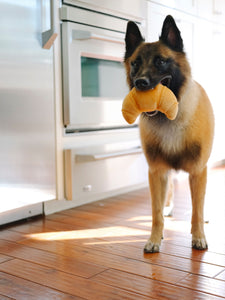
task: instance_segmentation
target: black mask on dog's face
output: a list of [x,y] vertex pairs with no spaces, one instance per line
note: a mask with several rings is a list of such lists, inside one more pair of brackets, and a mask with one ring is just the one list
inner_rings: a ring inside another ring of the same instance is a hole
[[[185,76],[182,72],[179,61],[176,60],[180,55],[179,60],[183,59],[186,60],[184,51],[183,50],[183,41],[181,37],[179,29],[178,29],[174,20],[171,16],[167,16],[163,24],[161,35],[158,42],[152,43],[144,43],[144,39],[141,34],[137,25],[133,22],[128,22],[125,40],[126,42],[126,50],[124,59],[127,72],[127,79],[130,89],[134,87],[139,90],[146,90],[154,88],[157,84],[161,83],[171,89],[178,98],[180,88],[185,80]],[[185,66],[188,71],[190,69],[186,61]]]

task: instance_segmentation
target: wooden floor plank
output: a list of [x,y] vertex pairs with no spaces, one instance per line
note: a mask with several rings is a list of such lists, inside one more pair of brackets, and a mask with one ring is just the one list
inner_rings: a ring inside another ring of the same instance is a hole
[[[115,286],[147,296],[152,297],[158,299],[183,299],[181,300],[200,299],[205,300],[210,298],[210,295],[203,293],[194,291],[188,288],[185,288],[161,282],[154,280],[150,280],[147,278],[115,270],[108,270],[96,276],[92,280]],[[213,299],[222,299],[216,297]]]
[[[25,223],[26,224],[17,224],[11,228],[9,230],[17,233],[21,235],[19,240],[24,239],[25,239],[27,234],[35,233],[39,233],[53,231],[62,231],[66,230],[83,229],[84,227],[76,225],[77,226],[73,225],[59,222],[56,217],[56,220],[48,220],[45,218],[41,219],[43,220],[34,221],[29,224]],[[6,236],[5,235],[3,239],[11,240]]]
[[0,272],[0,300],[7,299],[3,297],[8,297],[8,299],[13,299],[22,300],[29,299],[33,300],[54,299],[60,299],[77,300],[82,299],[53,289],[52,289],[43,285],[40,285],[31,281],[22,279],[16,276],[11,275],[6,273]]
[[[162,253],[157,253],[153,255],[151,254],[144,254],[142,248],[135,248],[125,243],[119,244],[97,244],[93,243],[90,245],[84,245],[85,248],[90,248],[94,250],[100,251],[104,253],[110,253],[124,257],[128,257],[128,258],[160,266],[163,266],[168,268],[187,272],[204,276],[213,277],[224,270],[223,264],[222,266],[214,265],[211,261],[208,263],[203,263],[205,262],[185,258],[173,255]],[[72,240],[71,245],[74,244],[74,247],[79,246],[79,242],[73,242]]]
[[211,250],[205,251],[199,251],[190,247],[185,247],[167,242],[166,240],[162,245],[161,249],[161,253],[164,253],[176,256],[185,258],[190,259],[194,261],[209,263],[216,265],[223,266],[225,267],[225,255],[214,252],[209,251]]
[[[83,261],[100,266],[107,268],[112,268],[126,272],[136,274],[150,278],[156,278],[161,281],[172,283],[175,283],[181,279],[181,278],[186,276],[186,272],[175,269],[169,268],[163,266],[157,265],[151,263],[140,261],[131,258],[127,255],[121,256],[105,252],[98,251],[93,248],[82,247],[76,246],[72,243],[67,242],[66,247],[62,241],[44,241],[46,242],[38,241],[27,240],[22,243],[34,247],[42,248],[43,250],[56,252],[61,255],[68,256],[72,258],[76,258]],[[143,253],[141,250],[141,256]]]
[[96,220],[97,220],[102,223],[103,222],[115,224],[114,223],[121,221],[121,218],[117,217],[113,217],[107,216],[106,215],[94,212],[78,210],[75,208],[73,209],[63,211],[59,214],[64,215],[74,218],[83,219],[89,222],[94,222],[95,224]]
[[5,239],[13,241],[17,241],[22,239],[23,238],[22,234],[11,230],[5,229],[4,230],[0,230],[0,239]]
[[8,257],[10,256],[0,254],[0,263],[7,261],[11,259],[11,257]]
[[219,280],[211,278],[190,274],[185,278],[183,279],[177,284],[183,287],[186,287],[195,290],[203,292],[221,297],[225,297],[225,286],[224,281]]
[[13,298],[5,296],[1,294],[0,295],[0,299],[3,300],[9,300],[10,299],[11,300]]
[[215,277],[216,279],[223,280],[224,281],[224,285],[225,285],[225,268],[224,271],[220,273],[216,276]]
[[23,260],[33,262],[51,268],[55,268],[58,270],[68,273],[83,277],[88,278],[105,270],[106,268],[99,266],[93,265],[82,260],[78,260],[76,257],[74,258],[67,256],[60,255],[59,253],[55,254],[48,251],[44,251],[36,249],[22,245],[19,245],[16,243],[0,240],[0,253],[7,254],[14,258],[22,259]]
[[100,283],[96,282],[59,271],[53,268],[49,268],[45,267],[35,264],[15,259],[11,261],[0,264],[0,270],[12,275],[43,285],[54,289],[59,290],[65,293],[87,299],[129,299],[133,300],[140,299],[150,299],[132,292],[125,291],[121,289]]

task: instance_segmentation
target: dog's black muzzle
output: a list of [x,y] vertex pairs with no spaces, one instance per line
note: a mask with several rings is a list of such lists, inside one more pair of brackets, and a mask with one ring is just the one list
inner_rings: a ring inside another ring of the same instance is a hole
[[145,76],[136,78],[134,81],[134,85],[137,90],[144,91],[151,89],[153,89],[156,85],[160,83],[165,86],[170,87],[170,84],[172,77],[171,75],[166,75],[162,77],[154,80],[150,80],[149,78]]

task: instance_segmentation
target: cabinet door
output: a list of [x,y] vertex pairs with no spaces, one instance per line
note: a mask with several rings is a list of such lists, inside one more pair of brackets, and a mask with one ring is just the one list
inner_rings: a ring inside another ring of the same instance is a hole
[[197,0],[197,14],[200,18],[204,18],[208,20],[212,20],[213,8],[213,0],[206,0],[208,1],[202,0]]
[[[202,85],[205,89],[211,101],[213,107],[215,118],[215,135],[214,140],[213,151],[211,157],[211,161],[219,161],[225,158],[224,128],[225,124],[224,117],[225,101],[225,97],[223,89],[224,87],[224,78],[225,62],[223,58],[225,51],[225,30],[223,26],[208,24],[202,22],[201,26],[198,26],[198,33],[199,39],[196,39],[195,46],[195,52],[196,56],[195,63],[195,77]],[[201,35],[204,29],[205,35]]]
[[210,21],[220,24],[225,24],[225,0],[206,0],[208,1],[202,0],[197,0],[197,15],[202,18],[204,18]]
[[225,24],[225,0],[213,0],[213,16],[214,22],[216,19],[218,23],[219,22],[223,24]]
[[[177,10],[183,11],[187,13],[195,14],[197,10],[197,0],[162,0],[154,0],[154,2],[158,2],[157,3],[162,5],[165,6],[172,8],[179,9]],[[217,0],[219,1],[221,0]]]

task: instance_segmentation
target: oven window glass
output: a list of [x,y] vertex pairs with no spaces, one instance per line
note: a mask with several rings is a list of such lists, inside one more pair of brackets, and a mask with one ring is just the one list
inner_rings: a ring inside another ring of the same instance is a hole
[[86,57],[82,56],[81,59],[82,95],[82,97],[89,97],[112,98],[123,98],[128,92],[128,88],[126,84],[126,79],[124,66],[121,62],[109,60]]

